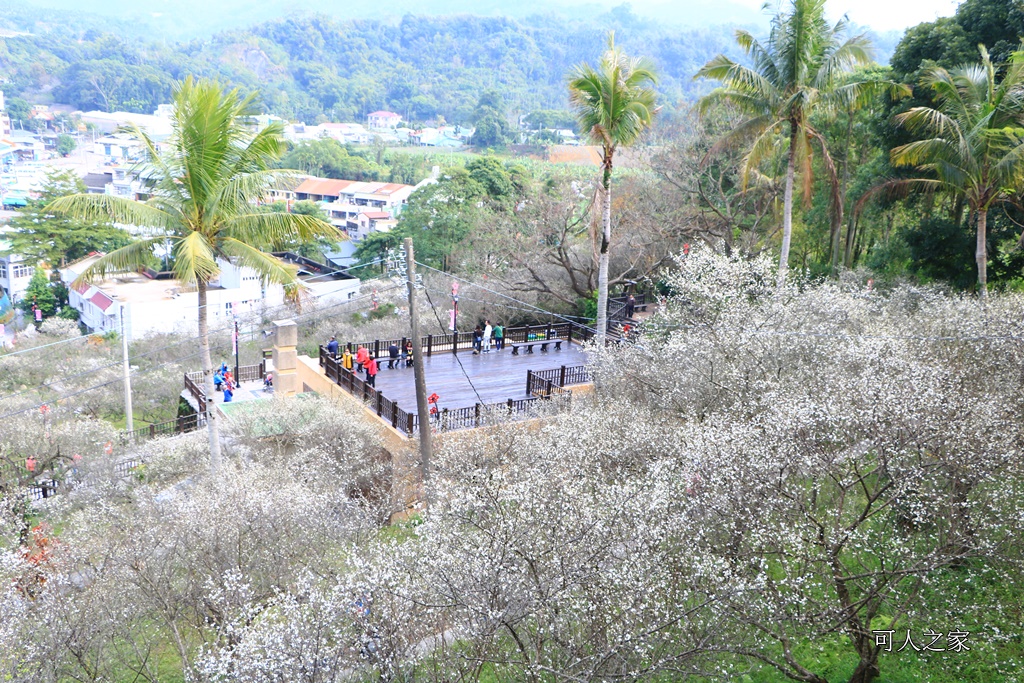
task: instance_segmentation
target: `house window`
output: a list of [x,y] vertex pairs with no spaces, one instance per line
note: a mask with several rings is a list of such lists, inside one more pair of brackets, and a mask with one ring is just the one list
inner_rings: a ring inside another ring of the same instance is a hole
[[6,264],[0,263],[0,278],[5,279],[7,278],[7,271]]
[[34,272],[34,267],[26,265],[12,265],[12,273],[13,279],[31,277]]
[[108,144],[104,144],[104,155],[107,156],[111,156],[112,152],[112,146]]

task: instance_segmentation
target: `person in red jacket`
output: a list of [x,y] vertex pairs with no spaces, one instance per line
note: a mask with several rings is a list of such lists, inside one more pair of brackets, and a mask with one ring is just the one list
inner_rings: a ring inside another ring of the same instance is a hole
[[378,365],[376,360],[371,357],[368,360],[365,366],[368,384],[372,387],[375,387],[375,380],[378,373]]
[[365,372],[367,362],[370,358],[369,353],[364,346],[360,345],[357,351],[355,360],[361,370]]

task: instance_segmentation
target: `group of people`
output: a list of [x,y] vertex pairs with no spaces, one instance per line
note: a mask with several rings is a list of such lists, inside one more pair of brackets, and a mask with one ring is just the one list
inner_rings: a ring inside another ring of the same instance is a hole
[[223,363],[214,374],[214,380],[215,390],[223,392],[223,403],[230,403],[233,399],[233,395],[237,385],[233,376],[226,363]]
[[492,327],[491,320],[485,320],[483,329],[478,323],[473,332],[473,353],[478,354],[491,351],[492,338],[494,344],[494,348],[499,351],[504,348],[504,329],[500,323]]
[[[359,345],[354,355],[348,345],[340,356],[342,367],[349,372],[359,372],[364,374],[369,385],[375,388],[375,383],[380,367],[375,357],[364,346]],[[406,341],[404,348],[400,348],[399,343],[393,342],[388,346],[388,369],[400,368],[403,363],[406,367],[411,367],[413,363],[413,347],[411,341]],[[339,343],[333,335],[326,347],[332,358],[338,358]]]

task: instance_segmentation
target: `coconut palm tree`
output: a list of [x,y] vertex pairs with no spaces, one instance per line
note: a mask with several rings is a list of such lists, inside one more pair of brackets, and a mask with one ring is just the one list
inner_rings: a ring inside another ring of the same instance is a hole
[[832,189],[834,210],[842,211],[838,179],[823,136],[809,123],[812,112],[827,110],[866,98],[875,89],[846,77],[857,65],[870,63],[870,42],[862,35],[842,39],[848,27],[845,18],[831,27],[824,18],[825,0],[793,0],[789,13],[781,11],[773,17],[768,41],[763,44],[746,31],[736,31],[736,42],[750,60],[749,67],[720,54],[700,69],[695,77],[719,80],[722,86],[700,100],[699,109],[703,112],[720,103],[729,103],[748,117],[718,143],[715,147],[749,144],[742,168],[744,182],[775,149],[782,134],[788,138],[787,165],[784,190],[782,243],[779,264],[779,285],[785,281],[792,235],[793,190],[797,166],[802,169],[805,195],[809,197],[811,186],[811,148],[818,147],[821,151]]
[[1024,52],[1015,52],[1000,79],[986,49],[980,45],[981,63],[962,66],[951,71],[938,67],[927,69],[921,77],[922,86],[932,91],[936,107],[915,107],[897,116],[897,122],[921,139],[893,149],[889,157],[893,166],[914,166],[924,177],[890,181],[881,187],[948,191],[964,199],[977,221],[976,256],[980,298],[987,298],[987,213],[994,204],[1008,199],[1021,185],[1024,162]]
[[652,63],[648,59],[630,57],[614,45],[614,33],[610,33],[606,50],[596,69],[585,63],[575,67],[570,74],[569,93],[583,135],[602,148],[602,230],[599,251],[598,290],[596,334],[598,346],[602,347],[607,333],[609,261],[609,252],[611,237],[611,182],[615,152],[621,147],[634,144],[650,124],[655,112],[656,94],[652,86],[656,83],[657,77]]
[[340,239],[339,231],[316,217],[298,214],[262,212],[256,207],[273,185],[290,172],[269,169],[285,150],[281,126],[273,124],[254,134],[247,126],[244,118],[256,113],[253,94],[243,98],[236,89],[227,92],[216,82],[189,78],[174,87],[172,133],[162,154],[144,131],[134,130],[149,152],[144,175],[153,182],[150,199],[142,202],[111,195],[76,194],[55,200],[46,210],[59,215],[151,228],[156,234],[104,255],[78,278],[84,283],[112,273],[133,271],[143,266],[155,247],[169,242],[174,256],[173,272],[182,284],[194,286],[198,294],[198,327],[205,387],[212,470],[216,472],[220,465],[219,421],[213,406],[214,391],[206,296],[211,282],[219,273],[218,257],[255,270],[265,283],[281,284],[292,294],[299,292],[296,270],[264,251],[291,240],[307,241],[320,237]]

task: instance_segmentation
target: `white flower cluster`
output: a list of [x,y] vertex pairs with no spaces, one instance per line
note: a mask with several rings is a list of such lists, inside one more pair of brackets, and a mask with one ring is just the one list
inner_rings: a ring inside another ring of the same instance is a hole
[[671,293],[637,345],[609,350],[594,363],[599,391],[544,421],[449,434],[439,441],[428,492],[432,504],[422,514],[388,526],[392,467],[358,414],[321,400],[272,403],[235,423],[232,466],[216,482],[190,471],[189,446],[147,456],[152,481],[69,505],[50,566],[28,565],[11,554],[0,568],[6,578],[43,570],[48,581],[32,600],[12,590],[0,599],[0,672],[12,680],[105,676],[128,667],[153,681],[159,677],[146,653],[171,650],[190,681],[317,682],[370,678],[441,681],[678,680],[691,673],[735,680],[758,666],[798,680],[826,681],[826,663],[840,658],[856,680],[869,680],[884,668],[872,629],[980,629],[997,636],[940,665],[950,671],[988,657],[1008,681],[1022,672],[999,651],[1020,639],[1020,622],[998,594],[1021,571],[1023,336],[1020,296],[992,296],[987,305],[905,285],[878,292],[856,276],[777,292],[771,264],[692,250],[667,280]]

